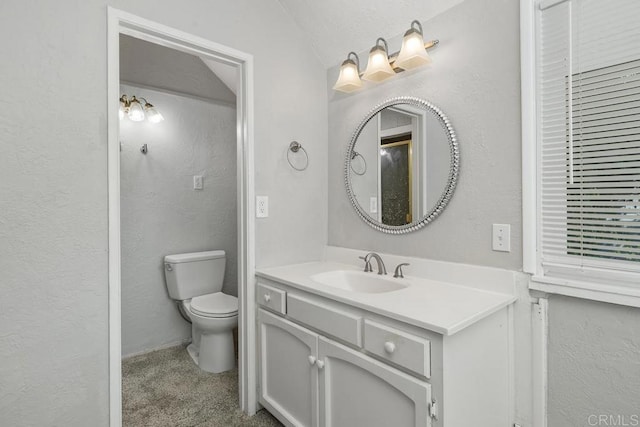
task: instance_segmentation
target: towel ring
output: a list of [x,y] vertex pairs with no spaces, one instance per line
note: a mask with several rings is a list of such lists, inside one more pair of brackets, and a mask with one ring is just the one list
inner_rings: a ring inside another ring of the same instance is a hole
[[361,173],[356,171],[353,167],[353,162],[350,162],[350,167],[353,173],[357,175],[361,176],[365,174],[367,170],[367,164],[365,158],[359,153],[354,150],[351,155],[351,160],[353,161],[356,157],[360,157],[361,158],[364,165],[364,169]]
[[[307,169],[309,162],[309,157],[307,152],[304,148],[300,143],[296,141],[292,141],[289,146],[287,152],[287,160],[291,167],[295,170],[299,171],[303,171]],[[301,150],[304,152],[306,160],[304,167],[300,168],[296,167],[292,162],[290,158],[290,152],[297,153]]]

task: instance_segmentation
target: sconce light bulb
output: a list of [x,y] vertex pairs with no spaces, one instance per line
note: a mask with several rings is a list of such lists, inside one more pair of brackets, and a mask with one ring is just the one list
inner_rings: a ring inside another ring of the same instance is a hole
[[422,34],[414,29],[411,29],[405,33],[400,52],[394,64],[395,67],[398,67],[406,70],[415,68],[430,63],[431,59],[426,50]]
[[363,79],[376,82],[380,82],[396,74],[389,63],[388,56],[386,50],[380,46],[376,45],[371,49],[368,62],[367,67],[363,75]]
[[334,90],[341,91],[347,93],[352,92],[361,88],[362,86],[362,82],[360,78],[358,68],[355,62],[351,59],[347,59],[342,63],[338,79],[335,84],[333,88]]
[[137,122],[144,120],[145,116],[142,105],[140,103],[134,96],[129,108],[128,116],[130,120]]
[[146,112],[148,121],[152,123],[159,123],[163,121],[164,121],[164,117],[162,115],[156,108],[149,104],[146,104],[150,106],[149,107],[145,107]]

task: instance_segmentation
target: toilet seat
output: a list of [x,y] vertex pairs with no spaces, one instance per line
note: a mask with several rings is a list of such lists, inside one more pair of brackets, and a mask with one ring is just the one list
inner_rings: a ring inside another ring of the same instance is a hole
[[190,303],[190,311],[194,314],[204,317],[215,318],[223,318],[237,316],[238,312],[238,298],[219,292],[215,293],[202,295],[192,299]]

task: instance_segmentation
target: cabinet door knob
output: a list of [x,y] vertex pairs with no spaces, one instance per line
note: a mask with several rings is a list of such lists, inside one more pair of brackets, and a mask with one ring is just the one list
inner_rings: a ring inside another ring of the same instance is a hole
[[310,365],[314,365],[316,362],[316,357],[315,357],[311,355],[308,356],[308,360],[310,364]]
[[316,367],[317,365],[318,369],[323,369],[325,362],[321,360],[317,360],[316,363]]
[[264,297],[265,302],[269,302],[271,299],[270,294],[266,293],[265,292]]
[[385,342],[384,345],[384,349],[387,353],[391,354],[395,351],[396,345],[392,342]]

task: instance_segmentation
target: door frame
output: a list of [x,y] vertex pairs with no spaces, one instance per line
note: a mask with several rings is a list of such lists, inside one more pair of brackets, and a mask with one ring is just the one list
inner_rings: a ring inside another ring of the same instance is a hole
[[237,156],[238,250],[239,343],[239,389],[241,410],[251,415],[257,411],[256,380],[255,261],[255,220],[253,215],[255,194],[254,177],[254,97],[253,56],[237,50],[108,6],[107,51],[108,163],[108,235],[109,347],[109,427],[122,427],[121,327],[121,235],[120,212],[120,164],[119,119],[118,115],[120,91],[119,48],[119,35],[123,34],[191,54],[210,58],[238,68],[237,109]]

